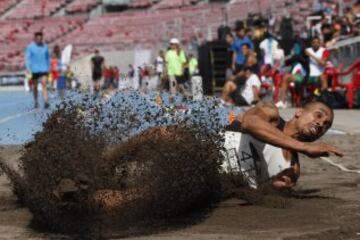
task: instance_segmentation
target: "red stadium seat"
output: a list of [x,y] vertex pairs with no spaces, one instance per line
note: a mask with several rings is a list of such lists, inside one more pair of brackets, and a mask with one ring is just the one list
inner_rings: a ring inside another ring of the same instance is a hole
[[[335,69],[336,70],[332,72],[327,75],[332,78],[332,89],[335,90],[339,88],[343,88],[347,90],[347,95],[348,107],[351,108],[353,107],[354,93],[355,90],[360,89],[360,61],[357,61],[349,67],[346,71],[342,72]],[[351,74],[351,81],[345,83],[340,81],[339,78],[349,75]]]

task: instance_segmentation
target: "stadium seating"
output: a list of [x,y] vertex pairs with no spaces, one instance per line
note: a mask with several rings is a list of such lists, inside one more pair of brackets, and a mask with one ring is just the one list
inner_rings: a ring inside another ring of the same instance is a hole
[[0,60],[3,64],[3,69],[0,68],[0,71],[5,69],[10,70],[18,70],[23,69],[24,64],[24,52],[26,45],[32,41],[33,37],[33,33],[40,30],[44,32],[46,41],[51,43],[58,39],[69,32],[81,27],[87,18],[80,16],[72,17],[57,17],[35,20],[12,20],[0,21],[0,43],[2,46],[2,50],[0,53]]
[[181,7],[190,6],[192,4],[192,0],[163,0],[161,1],[152,8],[155,9],[162,9],[177,8]]
[[76,0],[74,1],[68,5],[67,5],[66,9],[67,13],[74,13],[83,12],[87,12],[94,7],[101,3],[101,1],[97,0]]
[[[216,34],[217,27],[223,22],[223,10],[216,5],[207,5],[200,7],[196,6],[180,9],[173,9],[159,10],[148,12],[143,11],[105,14],[97,18],[91,19],[82,27],[55,42],[61,45],[70,44],[74,44],[75,55],[80,56],[91,52],[98,47],[104,47],[122,49],[133,47],[139,44],[152,47],[159,43],[167,43],[171,37],[179,37],[184,41],[189,42],[197,36],[206,36],[209,30]],[[179,32],[182,36],[177,36]]]
[[[266,16],[270,13],[281,18],[286,12],[293,17],[295,31],[299,32],[304,29],[305,19],[312,11],[313,0],[255,0],[251,1],[245,0],[232,0],[228,3],[221,2],[217,3],[209,3],[202,0],[130,0],[126,10],[114,13],[105,13],[86,21],[92,9],[102,4],[102,0],[0,0],[0,15],[5,12],[5,20],[0,20],[0,43],[3,47],[0,53],[0,71],[18,69],[23,68],[23,54],[25,46],[31,41],[34,31],[44,30],[46,39],[52,46],[56,44],[63,46],[67,44],[74,44],[74,56],[77,58],[93,52],[94,48],[100,48],[104,50],[123,49],[133,48],[139,45],[146,47],[153,47],[159,44],[166,44],[170,38],[177,37],[186,43],[213,38],[217,33],[217,28],[224,23],[232,27],[236,20],[245,19],[250,13],[261,13]],[[66,10],[63,17],[57,17],[51,16],[62,8]],[[353,0],[344,0],[344,4],[351,4]],[[329,1],[332,5],[336,0]],[[81,17],[77,17],[80,13]]]
[[0,3],[0,14],[4,13],[6,11],[18,2],[18,0],[1,0]]
[[147,8],[153,5],[154,2],[151,0],[132,0],[130,4],[130,7],[133,8]]
[[12,11],[11,11],[7,17],[7,19],[17,19],[32,18],[47,17],[54,13],[66,4],[66,0],[22,0],[16,8]]

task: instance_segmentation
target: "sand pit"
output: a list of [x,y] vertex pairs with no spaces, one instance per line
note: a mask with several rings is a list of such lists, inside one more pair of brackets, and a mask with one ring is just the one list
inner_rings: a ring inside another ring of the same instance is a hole
[[[63,233],[85,237],[108,237],[108,232],[126,235],[129,228],[137,228],[136,234],[141,234],[151,223],[187,214],[194,209],[204,209],[219,200],[220,192],[219,170],[222,160],[220,150],[221,139],[208,131],[203,131],[200,126],[187,127],[178,125],[150,128],[129,138],[123,142],[109,141],[98,128],[93,129],[88,124],[89,118],[85,118],[76,105],[68,108],[61,108],[52,114],[46,122],[42,131],[36,134],[33,141],[26,144],[19,161],[17,169],[2,162],[2,168],[11,181],[16,196],[33,214],[31,225],[38,230]],[[100,119],[91,124],[103,123]],[[134,122],[130,120],[129,127]]]
[[[220,150],[222,141],[215,133],[220,125],[216,119],[209,129],[204,128],[205,122],[188,120],[192,124],[167,127],[153,127],[148,123],[146,131],[141,124],[144,116],[150,123],[159,124],[169,112],[161,110],[161,114],[155,111],[140,117],[134,114],[126,103],[119,105],[110,104],[110,108],[118,111],[104,111],[104,106],[93,106],[88,110],[70,105],[69,111],[60,111],[52,115],[32,142],[22,147],[6,147],[1,150],[1,157],[9,168],[12,187],[3,173],[0,177],[0,229],[1,239],[117,239],[121,238],[158,239],[357,239],[360,231],[360,205],[359,174],[343,172],[320,160],[301,158],[302,174],[299,184],[292,192],[275,193],[266,187],[256,191],[244,188],[241,181],[237,182],[231,177],[219,174],[221,159]],[[360,155],[356,145],[360,136],[333,136],[330,140],[350,154],[343,160],[347,168],[357,168],[356,156]],[[215,115],[210,110],[205,115],[201,112],[193,118],[202,120]],[[170,122],[183,121],[187,116],[176,115],[170,116]],[[117,126],[109,132],[109,126]],[[61,236],[60,232],[73,237]],[[16,196],[11,192],[13,186]],[[119,118],[123,113],[125,117]]]
[[[359,239],[360,227],[360,175],[344,173],[320,160],[314,160],[302,157],[301,161],[303,169],[299,184],[296,188],[297,192],[293,197],[285,197],[286,208],[273,207],[269,205],[249,205],[244,201],[232,198],[220,203],[203,217],[197,219],[198,221],[194,223],[194,216],[177,219],[163,223],[162,232],[132,239],[241,239],[331,239]],[[28,227],[32,216],[27,209],[16,204],[16,198],[12,195],[9,183],[5,176],[1,174],[0,180],[1,203],[0,220],[0,229],[1,239],[61,239],[61,235],[54,235],[37,232]],[[360,136],[345,136],[331,137],[331,141],[338,144],[345,150],[346,155],[360,154],[357,146]],[[8,148],[1,149],[1,157],[15,161],[19,156],[19,148]],[[357,159],[344,156],[343,163],[357,165]],[[189,222],[194,224],[183,224],[184,228],[179,228],[179,223]],[[118,239],[115,235],[113,239]]]

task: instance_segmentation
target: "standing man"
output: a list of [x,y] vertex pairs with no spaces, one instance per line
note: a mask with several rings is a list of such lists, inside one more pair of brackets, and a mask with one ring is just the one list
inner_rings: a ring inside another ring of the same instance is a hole
[[97,49],[96,48],[94,55],[91,59],[91,63],[92,77],[94,85],[94,91],[97,95],[99,93],[100,89],[100,83],[105,65],[105,61],[103,57],[99,54],[99,50]]
[[178,39],[174,38],[170,40],[170,48],[167,52],[165,58],[167,70],[167,74],[169,78],[170,92],[173,97],[177,93],[178,83],[184,83],[182,82],[184,66],[186,63],[186,59],[184,51],[180,48],[180,42]]
[[232,45],[233,55],[232,66],[232,70],[236,73],[240,72],[244,66],[245,62],[245,57],[242,51],[242,47],[244,44],[248,44],[253,51],[254,48],[253,43],[250,38],[246,37],[246,32],[244,27],[239,26],[235,29],[236,33],[236,37]]
[[34,104],[34,108],[39,108],[38,99],[38,81],[40,80],[42,84],[42,90],[44,103],[44,107],[46,110],[49,106],[48,100],[47,83],[48,75],[50,68],[50,53],[47,44],[44,44],[43,37],[43,32],[36,32],[34,35],[34,41],[27,46],[25,56],[25,63],[27,71],[32,74],[33,88]]

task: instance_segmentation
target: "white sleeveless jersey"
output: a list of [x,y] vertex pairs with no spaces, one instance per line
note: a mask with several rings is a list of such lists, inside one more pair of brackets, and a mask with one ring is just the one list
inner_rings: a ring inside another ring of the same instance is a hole
[[258,184],[268,181],[268,180],[284,170],[291,167],[291,162],[285,159],[282,149],[260,141],[251,136],[251,135],[239,132],[227,131],[225,133],[225,151],[223,152],[225,159],[222,167],[225,172],[241,173],[251,188],[257,188]]

